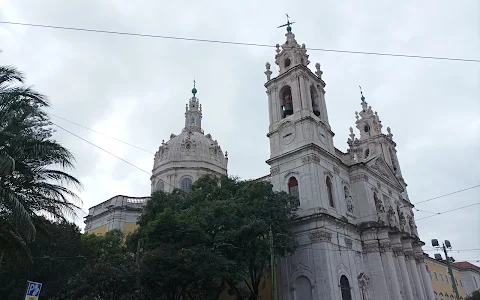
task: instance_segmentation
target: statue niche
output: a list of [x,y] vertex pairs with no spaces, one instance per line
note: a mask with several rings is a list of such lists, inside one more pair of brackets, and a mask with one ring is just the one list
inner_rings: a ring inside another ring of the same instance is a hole
[[289,86],[285,86],[280,90],[280,95],[281,99],[280,100],[283,117],[284,118],[289,115],[293,115],[293,105],[291,89]]

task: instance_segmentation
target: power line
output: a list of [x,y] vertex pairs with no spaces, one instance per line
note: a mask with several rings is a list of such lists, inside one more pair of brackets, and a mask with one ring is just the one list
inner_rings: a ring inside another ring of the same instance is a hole
[[[474,186],[459,190],[449,193],[438,196],[417,202],[415,205],[444,197],[458,193],[472,189],[480,187],[480,185],[476,185]],[[422,210],[416,209],[418,208],[412,208],[419,212],[424,212],[431,213],[437,215],[442,213],[433,212]],[[368,217],[377,215],[379,213],[376,213],[368,215],[358,218],[356,220],[366,218]],[[410,206],[408,205],[403,205],[398,208],[404,208]]]
[[146,171],[139,167],[122,158],[95,144],[70,131],[52,122],[52,124],[63,130],[68,133],[80,139],[97,148],[119,159],[137,169],[149,175],[151,175],[151,172]]
[[439,196],[425,200],[415,203],[415,205],[426,202],[440,198],[451,195],[475,188],[480,187],[480,184],[475,186],[470,187],[460,190],[450,193]]
[[479,203],[476,203],[469,205],[457,208],[449,210],[443,212],[437,213],[434,215],[429,216],[417,219],[416,221],[417,221],[425,219],[443,214],[451,212],[462,209],[470,207],[477,205],[480,205],[480,201]]
[[122,143],[127,145],[138,149],[148,153],[151,154],[156,154],[152,152],[140,147],[134,145],[130,143],[126,142],[114,137],[108,135],[90,128],[62,117],[56,115],[52,113],[47,113],[50,115],[68,122],[78,126],[96,133],[104,136]]
[[[174,36],[170,36],[151,34],[134,33],[130,32],[112,31],[106,30],[72,27],[58,26],[41,24],[25,23],[4,21],[0,21],[0,23],[4,24],[25,26],[55,29],[78,31],[97,33],[102,33],[120,35],[144,37],[176,40],[200,42],[247,46],[264,47],[272,48],[277,46],[267,44],[253,43],[228,41],[205,39],[191,38]],[[443,60],[452,61],[469,62],[480,63],[480,59],[475,59],[457,58],[447,57],[427,56],[403,54],[372,52],[346,50],[319,48],[307,48],[308,50],[313,51],[333,52],[338,53],[356,54],[394,57],[413,58],[424,59]]]
[[[53,122],[52,123],[52,124],[63,130],[68,133],[80,139],[97,148],[107,153],[137,169],[149,175],[152,175],[152,173],[145,170],[122,158],[103,148],[93,143],[74,133],[64,128]],[[173,185],[165,181],[162,181],[175,189],[176,187]]]

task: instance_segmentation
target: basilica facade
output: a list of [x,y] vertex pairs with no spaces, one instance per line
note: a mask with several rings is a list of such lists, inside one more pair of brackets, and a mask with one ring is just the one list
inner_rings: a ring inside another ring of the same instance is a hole
[[[293,233],[300,246],[292,256],[277,259],[278,299],[285,300],[341,299],[346,300],[435,300],[430,277],[425,266],[422,248],[424,244],[419,238],[410,201],[397,157],[396,145],[389,127],[384,134],[379,116],[361,94],[359,112],[355,112],[357,130],[350,128],[349,148],[346,153],[337,149],[333,142],[334,133],[329,123],[322,72],[319,64],[315,64],[315,71],[310,70],[306,46],[298,44],[290,26],[287,26],[286,42],[276,46],[275,63],[278,67],[278,73],[272,71],[270,62],[266,64],[266,88],[269,116],[268,137],[270,141],[270,174],[258,180],[269,180],[275,190],[288,192],[299,199],[299,216]],[[163,142],[155,155],[151,179],[151,189],[169,192],[176,188],[188,191],[195,180],[205,174],[227,174],[228,157],[211,134],[205,134],[201,126],[202,109],[195,87],[185,111],[185,126],[179,135],[172,134],[167,142]],[[98,205],[98,215],[92,207],[86,219],[86,230],[94,232],[99,225],[109,229],[109,207],[113,207],[108,201]],[[122,229],[121,216],[122,209],[132,215],[133,207],[125,197],[126,206],[116,206],[117,228]]]

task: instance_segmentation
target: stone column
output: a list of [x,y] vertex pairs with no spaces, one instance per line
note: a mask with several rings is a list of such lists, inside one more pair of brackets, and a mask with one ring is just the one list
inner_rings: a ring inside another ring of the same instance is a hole
[[266,92],[268,96],[268,100],[269,114],[269,124],[273,124],[273,112],[274,108],[272,104],[272,90],[271,88],[266,91]]
[[[273,122],[270,124],[274,124],[276,122],[280,121],[282,118],[281,108],[279,100],[279,94],[278,87],[275,82],[273,88],[272,86],[272,91],[271,96],[268,98],[271,99],[271,106],[272,116]],[[271,127],[270,130],[272,130]]]
[[418,244],[414,244],[414,250],[415,260],[417,265],[417,269],[420,270],[420,275],[423,280],[423,289],[426,296],[426,300],[435,300],[435,298],[431,282],[431,279],[427,271],[425,266],[423,252],[421,248],[422,245]]
[[411,279],[412,288],[414,288],[416,292],[417,298],[420,300],[425,300],[424,298],[423,289],[418,272],[417,268],[414,254],[412,246],[412,240],[411,238],[407,238],[402,241],[402,243],[404,247],[405,256],[407,260],[410,265],[411,276],[412,280]]
[[378,243],[375,230],[369,230],[362,233],[363,245],[363,250],[366,254],[368,265],[369,272],[371,279],[372,285],[373,299],[377,300],[384,299],[389,299],[389,296],[385,274],[380,253],[379,243]]
[[393,251],[398,261],[400,269],[402,281],[403,281],[403,288],[406,300],[415,300],[413,293],[407,268],[405,258],[403,247],[400,241],[400,234],[393,234],[391,237]]
[[380,249],[381,253],[385,260],[386,264],[386,270],[389,276],[392,300],[403,300],[400,292],[399,282],[398,278],[393,257],[393,253],[388,233],[388,230],[381,230],[378,234]]
[[296,74],[292,74],[291,79],[291,84],[290,84],[292,96],[293,106],[293,112],[294,114],[300,111],[301,109],[302,93],[300,88],[299,79],[300,77],[298,73]]
[[305,81],[306,81],[306,75],[302,74],[299,78],[300,82],[301,98],[302,111],[303,110],[308,110],[309,108],[308,102],[307,100],[309,99],[307,93]]

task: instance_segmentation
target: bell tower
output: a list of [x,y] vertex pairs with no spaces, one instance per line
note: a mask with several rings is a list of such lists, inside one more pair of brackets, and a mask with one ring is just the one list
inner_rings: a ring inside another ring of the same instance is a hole
[[288,19],[288,23],[279,27],[286,27],[286,42],[282,45],[276,44],[275,64],[279,67],[278,76],[272,77],[271,65],[267,61],[265,74],[267,78],[266,86],[268,98],[269,122],[269,131],[268,136],[270,140],[271,158],[278,156],[310,144],[314,144],[328,152],[334,153],[333,138],[333,133],[329,124],[325,98],[325,83],[322,78],[323,73],[320,69],[320,63],[315,65],[317,71],[313,72],[308,68],[310,62],[305,44],[298,44],[292,31],[292,23]]
[[382,132],[383,126],[377,112],[372,110],[372,107],[368,105],[362,91],[360,86],[361,100],[361,106],[362,108],[360,112],[355,112],[356,122],[356,127],[360,133],[360,138],[356,138],[352,127],[350,127],[350,137],[348,140],[349,147],[348,152],[353,162],[364,162],[368,161],[374,157],[380,156],[386,163],[388,165],[404,188],[403,198],[408,200],[408,195],[406,191],[406,184],[403,179],[397,155],[396,144],[393,139],[390,127],[387,127],[387,135]]

